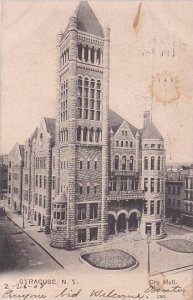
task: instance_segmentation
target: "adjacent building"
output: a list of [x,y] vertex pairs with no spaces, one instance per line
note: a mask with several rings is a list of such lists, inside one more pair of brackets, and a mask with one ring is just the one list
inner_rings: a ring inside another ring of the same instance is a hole
[[44,118],[39,126],[34,132],[24,146],[17,145],[9,155],[10,168],[14,167],[14,156],[19,165],[22,193],[17,192],[22,197],[18,200],[12,193],[14,181],[10,180],[9,202],[12,207],[21,211],[21,206],[29,221],[50,234],[51,246],[69,249],[99,244],[106,240],[110,234],[116,234],[123,232],[137,231],[143,235],[151,234],[152,238],[162,238],[165,233],[164,225],[165,211],[165,157],[164,140],[160,133],[153,123],[149,110],[144,113],[144,123],[142,129],[138,129],[109,108],[110,32],[110,28],[103,28],[89,5],[86,1],[81,1],[76,10],[70,18],[68,25],[64,33],[58,35],[57,49],[58,53],[57,86],[57,112],[56,119]]
[[193,227],[193,164],[188,166],[181,166],[176,170],[174,171],[171,169],[167,171],[166,182],[166,217],[170,219],[167,221],[174,223]]
[[8,183],[8,155],[0,155],[0,200],[1,206],[4,206],[4,201],[7,195]]

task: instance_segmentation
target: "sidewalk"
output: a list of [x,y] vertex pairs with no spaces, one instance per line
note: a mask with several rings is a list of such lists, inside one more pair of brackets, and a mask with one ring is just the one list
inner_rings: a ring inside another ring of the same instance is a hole
[[188,231],[193,232],[193,228],[183,225],[178,225],[171,223],[166,223],[166,225],[175,227],[181,229],[187,230]]
[[23,229],[23,220],[22,216],[12,212],[11,210],[6,207],[6,213],[7,217],[13,221],[16,225],[30,237],[42,248],[46,251],[49,256],[53,259],[64,269],[69,273],[71,273],[76,266],[77,269],[80,264],[81,264],[81,268],[85,266],[80,262],[79,257],[80,250],[72,251],[68,251],[64,249],[60,249],[54,248],[50,246],[50,237],[49,233],[47,236],[44,232],[39,232],[39,227],[35,226],[33,226],[25,219],[24,223],[25,227]]

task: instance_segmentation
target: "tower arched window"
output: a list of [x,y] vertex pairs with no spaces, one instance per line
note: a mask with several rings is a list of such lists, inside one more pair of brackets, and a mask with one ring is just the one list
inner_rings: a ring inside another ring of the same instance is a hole
[[144,170],[148,170],[148,157],[144,157]]
[[78,47],[78,59],[81,60],[82,60],[82,44],[79,44]]
[[80,125],[77,129],[77,141],[81,141],[81,128]]
[[127,161],[126,156],[123,156],[122,159],[122,170],[126,170],[126,163]]
[[89,142],[93,142],[93,137],[94,129],[92,127],[89,131]]
[[155,168],[155,157],[153,155],[151,158],[151,170],[154,170]]
[[87,140],[87,138],[88,130],[86,126],[83,130],[83,141],[86,142]]
[[84,59],[86,63],[88,60],[88,45],[86,45],[84,49]]
[[119,156],[117,154],[115,157],[115,170],[119,170]]
[[100,47],[97,51],[97,61],[99,65],[101,62],[101,52]]
[[160,156],[158,156],[157,163],[157,170],[160,170],[161,168],[161,160]]
[[116,147],[119,147],[119,141],[117,139],[116,143]]
[[134,170],[134,157],[132,156],[130,156],[129,163],[129,168],[130,170]]
[[91,63],[95,64],[94,63],[94,60],[95,50],[93,46],[91,49]]
[[100,142],[100,128],[97,128],[95,132],[95,142],[98,142],[96,143]]

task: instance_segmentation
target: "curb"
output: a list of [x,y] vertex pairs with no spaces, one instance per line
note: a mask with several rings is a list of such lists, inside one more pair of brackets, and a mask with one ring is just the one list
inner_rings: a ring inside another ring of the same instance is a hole
[[64,267],[51,253],[46,249],[34,238],[27,232],[14,221],[11,217],[6,214],[6,211],[5,214],[8,218],[10,220],[19,228],[25,233],[37,244],[53,259],[63,270],[64,268]]

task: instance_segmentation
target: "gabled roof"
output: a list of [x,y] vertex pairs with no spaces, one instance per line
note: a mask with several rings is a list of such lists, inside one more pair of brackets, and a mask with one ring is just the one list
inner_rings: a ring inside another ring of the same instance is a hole
[[154,124],[151,122],[149,125],[142,130],[142,139],[163,139],[162,135],[160,133]]
[[80,2],[75,12],[75,14],[77,17],[77,29],[84,32],[97,36],[102,37],[104,37],[103,31],[102,27],[92,9],[87,1],[80,1]]
[[24,158],[24,145],[21,145],[17,142],[9,153],[9,156],[13,158],[14,159],[21,160],[21,162]]
[[45,122],[48,133],[50,133],[52,140],[55,141],[56,121],[54,118],[46,118],[45,116],[44,120],[45,118]]
[[33,140],[37,138],[38,128],[36,127],[34,131],[31,135],[30,138],[31,142],[33,142]]
[[67,197],[65,191],[64,191],[56,197],[52,202],[53,203],[66,203],[67,201]]
[[126,120],[124,119],[119,115],[110,109],[109,110],[109,128],[113,130],[114,134],[115,134],[123,122],[124,121],[126,122],[131,131],[134,136],[135,136],[138,130],[136,127],[131,124]]

